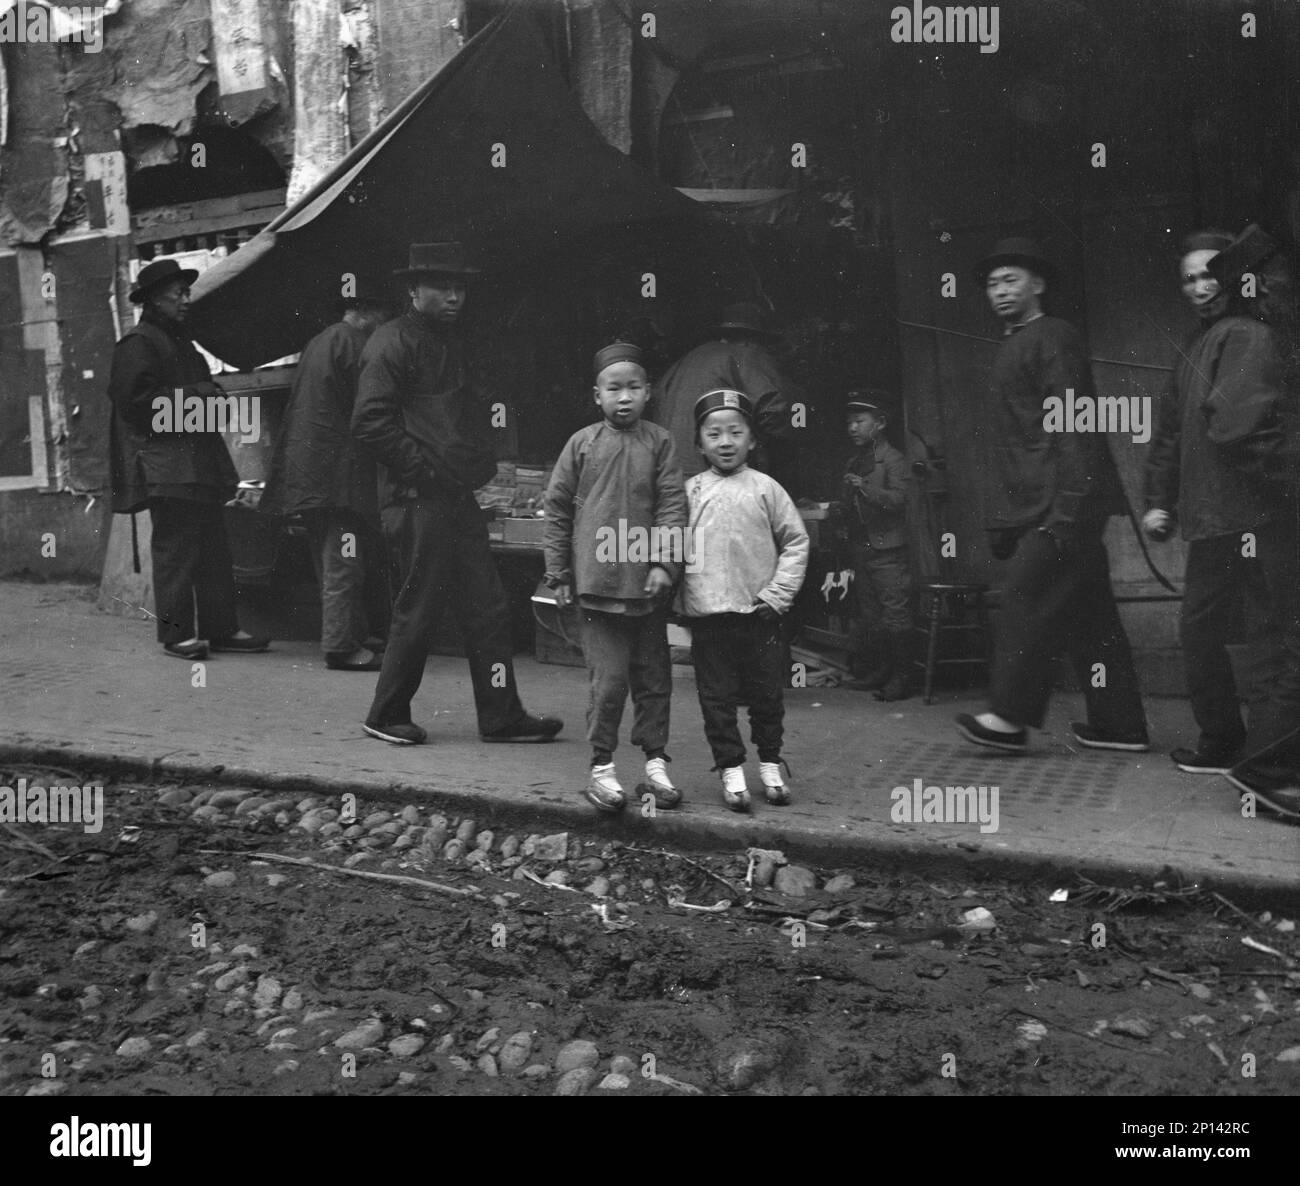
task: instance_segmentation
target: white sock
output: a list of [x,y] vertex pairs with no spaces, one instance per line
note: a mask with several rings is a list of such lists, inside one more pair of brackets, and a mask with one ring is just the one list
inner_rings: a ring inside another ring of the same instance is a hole
[[1016,733],[1022,731],[1022,726],[1014,724],[991,712],[987,712],[976,715],[975,719],[982,726],[992,731],[1002,733]]

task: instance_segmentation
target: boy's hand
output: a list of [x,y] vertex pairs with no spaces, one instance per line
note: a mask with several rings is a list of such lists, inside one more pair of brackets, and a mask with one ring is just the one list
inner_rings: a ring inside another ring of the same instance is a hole
[[672,581],[667,571],[658,565],[650,567],[643,591],[650,597],[658,597],[671,589]]
[[756,601],[755,606],[754,615],[765,622],[774,622],[779,621],[780,616],[776,610],[766,602],[761,599]]
[[558,608],[568,608],[573,602],[571,586],[567,584],[560,584],[553,587],[553,590]]

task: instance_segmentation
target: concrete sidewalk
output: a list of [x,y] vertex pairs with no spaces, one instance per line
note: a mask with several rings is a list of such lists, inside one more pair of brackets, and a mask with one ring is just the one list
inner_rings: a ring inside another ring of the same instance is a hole
[[[163,777],[356,791],[372,799],[426,799],[469,808],[481,820],[536,828],[580,822],[611,834],[695,847],[761,844],[829,862],[953,871],[958,866],[1069,882],[1076,871],[1125,885],[1171,866],[1190,879],[1243,893],[1300,896],[1300,830],[1269,819],[1245,820],[1226,780],[1178,773],[1165,753],[1195,736],[1185,701],[1148,700],[1155,750],[1143,756],[1077,751],[1067,729],[1080,698],[1059,695],[1033,756],[1007,757],[972,750],[952,731],[951,716],[976,704],[970,698],[882,705],[868,695],[834,688],[788,692],[786,730],[795,804],[782,810],[757,802],[752,817],[735,816],[723,807],[690,681],[675,684],[671,772],[687,798],[681,810],[643,820],[637,811],[600,821],[580,796],[589,752],[584,741],[585,672],[517,658],[518,678],[526,707],[562,716],[567,726],[558,743],[542,746],[483,745],[477,738],[468,675],[462,660],[433,657],[414,707],[414,718],[431,732],[427,747],[396,747],[367,738],[360,729],[376,676],[328,671],[314,643],[279,643],[265,656],[214,656],[206,663],[206,687],[192,688],[190,664],[163,655],[150,622],[101,614],[88,587],[0,584],[0,756],[124,773],[151,769]],[[998,831],[983,833],[977,823],[899,823],[891,819],[892,789],[921,784],[998,786]],[[630,791],[640,775],[639,756],[623,747],[619,774]]]

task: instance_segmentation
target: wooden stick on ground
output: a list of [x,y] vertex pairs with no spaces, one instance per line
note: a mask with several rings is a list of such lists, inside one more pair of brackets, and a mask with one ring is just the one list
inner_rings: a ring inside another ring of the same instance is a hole
[[238,854],[254,859],[291,864],[342,875],[396,884],[408,885],[455,897],[480,897],[480,891],[475,888],[459,888],[413,877],[373,872],[336,866],[300,858],[295,858],[273,853],[260,852]]

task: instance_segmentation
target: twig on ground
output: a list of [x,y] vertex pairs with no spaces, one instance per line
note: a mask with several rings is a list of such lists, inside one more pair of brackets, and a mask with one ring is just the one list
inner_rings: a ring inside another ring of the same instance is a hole
[[4,822],[2,826],[14,837],[19,846],[36,852],[50,860],[56,862],[66,858],[60,858],[47,847],[28,837],[12,824]]
[[522,868],[521,873],[523,877],[537,884],[549,889],[570,892],[580,892],[577,888],[546,881],[536,875],[526,868]]
[[289,864],[347,876],[396,884],[408,885],[456,897],[480,897],[480,891],[475,888],[459,888],[413,877],[360,870],[271,853],[256,852],[234,854],[256,859]]
[[736,896],[737,888],[734,883],[709,869],[705,866],[680,854],[662,850],[652,850],[629,846],[624,846],[622,851],[641,853],[645,855],[652,855],[679,860],[691,866],[723,884]]
[[1168,1052],[1158,1047],[1145,1048],[1134,1044],[1123,1044],[1065,1025],[1058,1020],[1017,1006],[1011,1006],[1009,1011],[1026,1016],[1063,1031],[1126,1052],[1135,1052],[1153,1056],[1168,1056]]

